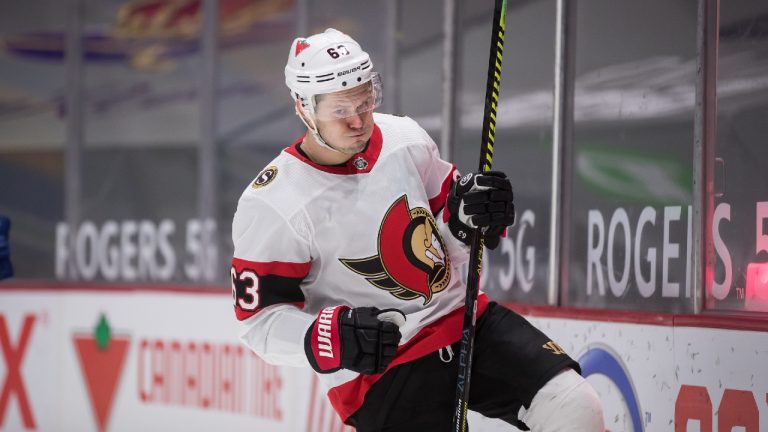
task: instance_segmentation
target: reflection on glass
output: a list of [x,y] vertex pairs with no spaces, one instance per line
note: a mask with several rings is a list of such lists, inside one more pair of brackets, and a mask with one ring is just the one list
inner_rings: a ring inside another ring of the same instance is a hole
[[714,151],[718,162],[715,173],[715,204],[712,232],[715,260],[713,284],[707,289],[706,307],[719,310],[768,311],[768,172],[765,168],[768,158],[768,121],[768,50],[768,4],[758,0],[722,1],[720,6],[719,65],[717,88],[717,137]]
[[[54,2],[47,0],[33,0],[25,2],[0,2],[0,215],[10,219],[10,261],[17,279],[53,278],[55,224],[63,218],[64,148],[66,137],[66,75],[63,60],[63,45],[66,19],[68,12],[65,2]],[[44,51],[45,55],[37,57],[27,55],[33,50]]]
[[601,1],[578,2],[577,13],[574,153],[572,179],[565,179],[572,192],[570,215],[563,223],[570,235],[567,288],[563,300],[568,306],[666,311],[688,311],[692,305],[691,232],[691,167],[696,61],[695,39],[696,7],[658,0],[640,3]]

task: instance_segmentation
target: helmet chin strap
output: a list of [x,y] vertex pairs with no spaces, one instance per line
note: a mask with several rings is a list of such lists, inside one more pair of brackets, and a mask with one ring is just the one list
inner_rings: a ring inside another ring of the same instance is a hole
[[305,117],[306,113],[302,112],[299,112],[299,108],[297,108],[296,113],[300,118],[307,128],[311,131],[314,138],[319,145],[324,148],[333,152],[342,154],[344,153],[334,148],[324,140],[320,134],[315,122],[311,125],[310,125]]

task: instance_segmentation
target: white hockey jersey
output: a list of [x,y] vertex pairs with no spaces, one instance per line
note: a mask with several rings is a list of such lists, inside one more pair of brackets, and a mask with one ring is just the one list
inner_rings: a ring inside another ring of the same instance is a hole
[[[343,166],[317,165],[295,149],[300,139],[274,159],[242,193],[233,222],[232,232],[234,248],[231,271],[235,313],[243,328],[241,340],[267,362],[280,365],[309,366],[304,349],[304,335],[322,308],[343,304],[352,307],[370,306],[399,309],[406,314],[407,322],[401,329],[402,337],[397,354],[390,367],[421,357],[459,340],[462,325],[465,288],[458,268],[468,261],[468,248],[452,236],[447,226],[446,197],[458,173],[454,166],[440,159],[436,144],[417,123],[406,117],[374,114],[375,127],[367,148],[354,156]],[[381,375],[363,375],[345,369],[319,376],[329,389],[328,397],[344,421],[361,406],[366,392]],[[484,312],[488,299],[481,293],[478,303],[478,314]]]

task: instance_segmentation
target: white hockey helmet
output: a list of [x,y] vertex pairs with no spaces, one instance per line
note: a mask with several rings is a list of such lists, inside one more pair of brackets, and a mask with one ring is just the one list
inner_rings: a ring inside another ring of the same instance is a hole
[[348,90],[363,84],[370,83],[371,97],[370,103],[356,106],[352,110],[338,111],[338,119],[372,110],[381,104],[381,81],[377,73],[372,71],[373,67],[370,57],[351,36],[329,27],[322,33],[303,38],[296,38],[291,45],[285,71],[285,80],[294,100],[299,100],[303,111],[310,116],[316,116],[317,99],[318,95]]

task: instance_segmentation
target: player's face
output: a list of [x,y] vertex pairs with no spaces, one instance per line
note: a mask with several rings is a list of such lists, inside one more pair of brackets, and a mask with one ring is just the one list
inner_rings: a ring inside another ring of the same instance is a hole
[[316,120],[318,129],[324,140],[334,148],[346,154],[352,155],[358,153],[364,149],[373,131],[373,102],[374,98],[370,87],[367,83],[348,90],[324,95],[317,101],[316,112]]

